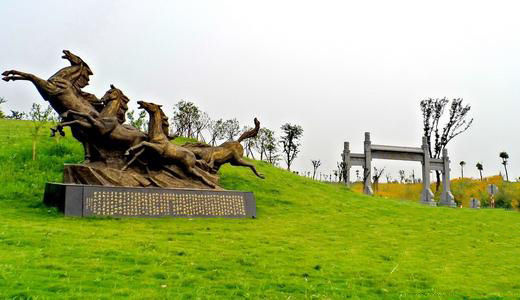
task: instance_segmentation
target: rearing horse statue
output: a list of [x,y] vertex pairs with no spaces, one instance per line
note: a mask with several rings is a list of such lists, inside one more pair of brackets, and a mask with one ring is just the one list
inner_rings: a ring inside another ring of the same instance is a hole
[[87,113],[73,110],[69,110],[63,114],[66,117],[74,115],[85,119],[77,119],[59,124],[58,127],[76,125],[89,131],[94,131],[96,136],[100,137],[102,142],[112,149],[119,149],[121,152],[146,140],[146,134],[131,126],[124,124],[125,120],[125,114],[128,109],[127,103],[129,102],[129,98],[125,96],[121,90],[117,89],[114,85],[110,85],[110,88],[101,99],[106,104],[98,116],[94,117]]
[[[88,84],[89,76],[93,74],[87,64],[79,57],[67,50],[63,50],[64,55],[62,58],[67,59],[71,64],[71,66],[63,68],[53,75],[47,80],[42,79],[32,74],[13,70],[9,70],[2,73],[4,82],[22,80],[29,81],[33,84],[44,99],[50,103],[51,107],[60,115],[67,111],[72,110],[84,113],[94,117],[98,117],[99,113],[95,106],[102,106],[94,95],[82,91],[80,90]],[[72,130],[73,136],[82,143],[85,151],[85,160],[88,161],[91,155],[91,151],[86,134],[73,126]]]

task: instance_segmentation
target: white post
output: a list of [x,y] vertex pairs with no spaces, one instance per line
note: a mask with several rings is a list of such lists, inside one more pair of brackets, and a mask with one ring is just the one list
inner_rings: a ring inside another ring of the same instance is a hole
[[365,156],[364,177],[364,187],[363,192],[368,195],[373,195],[372,185],[371,170],[371,161],[372,157],[371,152],[371,147],[370,134],[369,132],[365,132],[364,151]]
[[442,176],[443,192],[442,190],[440,205],[445,206],[456,207],[456,203],[450,189],[450,169],[449,165],[450,161],[448,156],[447,149],[443,149],[443,165]]
[[423,153],[424,153],[422,165],[423,186],[423,190],[421,196],[421,203],[433,206],[437,203],[434,201],[434,195],[430,188],[430,174],[431,170],[430,161],[431,160],[428,143],[427,138],[423,136],[422,145]]
[[343,178],[345,185],[350,186],[350,170],[351,166],[350,155],[349,142],[344,142],[344,148],[342,156],[343,156],[344,169],[343,170],[344,174],[344,178]]

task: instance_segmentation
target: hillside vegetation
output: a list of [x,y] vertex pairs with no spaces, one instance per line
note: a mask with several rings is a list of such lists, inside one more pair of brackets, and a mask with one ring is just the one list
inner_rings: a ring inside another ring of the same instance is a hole
[[[488,207],[490,202],[490,196],[487,191],[488,185],[493,184],[498,186],[498,192],[495,198],[497,208],[520,209],[520,182],[505,182],[501,176],[486,177],[482,180],[470,178],[459,178],[451,180],[451,190],[456,202],[464,207],[470,207],[469,201],[473,198],[479,199],[483,207]],[[374,192],[377,196],[389,198],[405,199],[412,201],[419,201],[421,192],[423,187],[421,183],[417,183],[413,184],[409,183],[404,184],[398,183],[379,183],[378,187]],[[352,190],[361,193],[363,189],[362,182],[357,182],[352,185]],[[439,191],[435,193],[435,199],[439,202],[442,185]],[[435,183],[432,183],[431,190],[435,192]]]
[[364,196],[339,185],[319,183],[290,173],[261,162],[254,162],[266,176],[265,180],[258,179],[248,169],[237,167],[223,167],[221,185],[228,189],[254,191],[257,202],[257,219],[209,219],[165,218],[157,219],[71,218],[43,205],[42,196],[45,181],[61,181],[63,163],[79,162],[82,158],[81,146],[69,136],[58,141],[45,136],[39,138],[37,161],[31,161],[30,121],[0,121],[0,298],[92,298],[101,299],[124,298],[193,298],[342,299],[348,297],[364,299],[385,297],[390,298],[512,298],[520,296],[520,248],[520,214],[514,211],[483,209],[479,210],[426,207],[415,202]]

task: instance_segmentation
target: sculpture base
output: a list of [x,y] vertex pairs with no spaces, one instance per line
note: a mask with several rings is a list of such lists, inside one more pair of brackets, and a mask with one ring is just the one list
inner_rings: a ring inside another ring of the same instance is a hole
[[252,192],[206,190],[200,189],[152,188],[100,186],[73,184],[47,183],[45,188],[44,203],[50,206],[55,206],[67,216],[100,216],[123,217],[191,217],[256,218],[256,205],[254,196]]
[[63,182],[69,184],[76,184],[125,187],[148,187],[171,188],[206,189],[214,189],[223,190],[218,185],[218,176],[201,171],[208,181],[212,182],[217,186],[214,188],[210,187],[199,180],[190,176],[181,168],[175,165],[162,166],[162,169],[151,169],[145,170],[137,167],[133,167],[123,171],[120,169],[123,167],[113,162],[109,164],[99,162],[95,162],[84,164],[65,164],[64,171]]

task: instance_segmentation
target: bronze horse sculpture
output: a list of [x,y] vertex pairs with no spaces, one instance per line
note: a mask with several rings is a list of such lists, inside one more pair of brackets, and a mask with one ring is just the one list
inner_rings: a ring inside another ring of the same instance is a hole
[[220,166],[226,163],[229,163],[234,166],[242,166],[249,167],[255,175],[263,179],[266,177],[258,172],[253,164],[248,162],[243,159],[244,149],[241,143],[244,139],[256,137],[260,128],[260,123],[257,118],[254,119],[255,127],[252,129],[245,132],[239,137],[237,141],[228,141],[216,147],[201,143],[187,143],[181,146],[193,152],[199,159],[204,159],[214,174],[219,170]]
[[[64,50],[62,58],[66,59],[70,62],[71,66],[63,68],[58,71],[47,80],[42,79],[32,74],[13,70],[9,70],[2,73],[4,82],[21,80],[30,81],[35,86],[41,95],[53,108],[60,115],[70,110],[81,112],[96,117],[99,115],[98,108],[102,107],[102,102],[98,100],[94,95],[81,91],[82,88],[88,85],[89,80],[89,76],[93,74],[88,65],[79,57],[73,54],[69,50]],[[91,156],[91,150],[88,141],[88,137],[83,131],[73,127],[72,132],[75,138],[83,144],[85,152],[85,160],[88,161]]]
[[[215,188],[215,184],[208,180],[197,167],[202,168],[207,168],[206,164],[203,161],[197,160],[196,156],[190,151],[180,146],[171,143],[167,135],[164,131],[166,117],[164,113],[159,105],[142,101],[138,101],[139,107],[146,110],[150,115],[148,127],[149,131],[148,135],[149,141],[144,141],[134,146],[129,148],[125,154],[129,155],[136,150],[144,147],[153,151],[158,155],[158,159],[167,163],[180,163],[183,168],[188,174],[193,176],[200,180],[210,187]],[[130,163],[139,155],[143,152],[139,151],[131,160]]]
[[121,91],[111,84],[110,88],[101,99],[106,104],[98,116],[94,117],[87,113],[71,110],[64,113],[64,116],[76,115],[84,118],[85,120],[78,119],[59,124],[60,127],[66,126],[77,125],[85,129],[94,131],[96,135],[100,137],[105,142],[110,144],[111,148],[125,150],[146,140],[146,134],[131,126],[123,124],[125,121],[125,114],[128,109],[127,103],[130,101]]
[[[255,137],[261,125],[255,117],[255,128],[243,133],[237,141],[228,141],[217,147],[190,143],[180,146],[169,142],[175,137],[169,136],[169,122],[160,105],[139,101],[140,108],[146,109],[150,117],[147,134],[132,126],[125,123],[129,99],[121,90],[112,85],[101,99],[82,90],[89,82],[89,78],[93,73],[88,65],[78,56],[64,49],[62,58],[68,60],[70,65],[59,70],[46,81],[32,74],[10,69],[2,73],[4,81],[30,81],[41,95],[60,116],[61,120],[52,133],[64,134],[62,127],[70,126],[73,135],[84,147],[85,161],[81,164],[67,164],[64,169],[64,183],[145,187],[173,187],[207,189],[219,189],[217,172],[222,164],[229,163],[236,166],[248,166],[257,176],[263,178],[254,165],[242,159],[244,150],[240,142],[245,139]],[[139,164],[131,165],[137,160]]]

